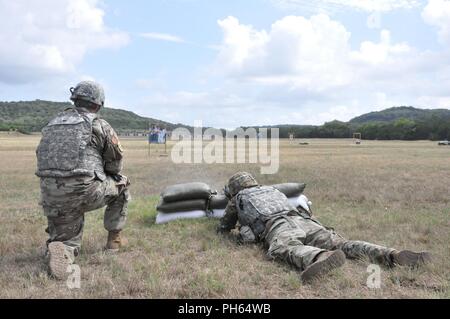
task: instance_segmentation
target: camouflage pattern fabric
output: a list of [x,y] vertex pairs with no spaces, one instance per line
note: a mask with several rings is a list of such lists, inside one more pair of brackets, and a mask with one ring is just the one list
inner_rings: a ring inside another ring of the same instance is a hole
[[69,89],[72,93],[71,98],[72,101],[79,99],[93,103],[97,105],[104,106],[105,96],[104,91],[101,85],[93,81],[82,81],[74,88]]
[[[37,175],[41,177],[40,183],[41,189],[41,204],[48,219],[48,227],[49,239],[47,243],[54,241],[62,241],[73,254],[77,255],[80,248],[84,222],[84,213],[106,206],[104,221],[105,230],[112,231],[121,230],[125,225],[127,213],[127,204],[130,198],[128,187],[130,183],[126,176],[120,175],[123,165],[123,151],[116,133],[106,121],[93,116],[86,110],[81,108],[67,110],[56,117],[63,118],[69,113],[77,112],[84,118],[92,118],[90,134],[85,147],[79,149],[80,153],[84,152],[89,148],[91,153],[96,156],[79,156],[85,161],[79,164],[84,169],[77,171],[67,171],[63,178],[59,173],[61,168],[57,167],[46,169],[46,174],[41,173],[38,166]],[[38,162],[44,162],[52,159],[48,157],[40,158],[43,152],[38,152],[43,143],[51,143],[52,139],[50,134],[37,150]],[[58,138],[54,137],[60,143],[65,144],[65,138]],[[102,167],[97,164],[96,158],[101,158]],[[59,137],[66,135],[63,131],[52,131],[60,133]],[[76,142],[69,145],[78,145]],[[67,141],[72,138],[67,136]]]
[[[333,230],[328,229],[323,226],[316,220],[307,215],[297,211],[292,211],[287,214],[277,215],[272,219],[267,220],[265,226],[265,230],[259,237],[255,234],[251,235],[252,228],[247,227],[241,232],[239,240],[242,242],[251,242],[252,237],[263,242],[269,257],[275,259],[282,260],[301,270],[303,270],[313,262],[319,253],[326,251],[340,249],[344,252],[347,258],[359,258],[368,257],[370,261],[388,266],[392,266],[392,261],[391,254],[395,249],[385,247],[362,241],[348,240],[342,237]],[[237,196],[234,196],[229,202],[225,210],[225,214],[220,221],[217,231],[222,232],[230,232],[242,219],[239,215],[246,214],[246,211],[238,208]]]
[[238,214],[238,219],[241,226],[249,226],[257,237],[264,232],[266,222],[278,216],[287,214],[292,211],[296,211],[296,208],[289,204],[287,197],[282,193],[273,187],[269,186],[258,186],[244,189],[236,195],[236,199]]
[[392,266],[391,254],[395,249],[385,247],[362,241],[355,241],[345,239],[332,230],[328,230],[315,220],[302,217],[303,216],[283,216],[274,221],[270,227],[264,240],[265,245],[268,250],[268,256],[275,259],[283,260],[301,270],[309,266],[320,252],[341,249],[345,254],[347,258],[354,259],[366,257],[372,262],[388,266]]
[[259,185],[258,184],[255,178],[250,174],[246,172],[239,172],[235,174],[229,179],[228,185],[228,189],[231,195],[231,196],[235,196],[238,192],[246,188],[251,187]]
[[40,177],[59,177],[88,176],[92,177],[96,175],[103,179],[105,178],[102,154],[98,151],[99,147],[95,143],[91,143],[93,127],[95,122],[99,126],[96,114],[85,112],[79,112],[78,109],[70,108],[59,114],[45,126],[42,132],[42,138],[36,151],[37,155],[38,168],[35,174]]
[[239,230],[239,233],[238,242],[242,244],[249,244],[256,243],[257,241],[257,237],[256,239],[255,235],[249,226],[241,226]]
[[234,229],[238,220],[238,212],[236,206],[236,197],[232,197],[229,201],[225,209],[225,211],[224,215],[220,220],[217,229],[218,232],[229,232],[233,229]]
[[84,222],[84,213],[107,206],[104,215],[104,226],[107,231],[115,231],[122,230],[125,225],[127,217],[127,207],[130,196],[126,179],[118,182],[109,175],[104,182],[94,178],[45,178],[41,180],[41,186],[42,198],[41,203],[48,220],[48,226],[47,230],[49,237],[47,244],[53,241],[61,241],[73,250],[75,256],[78,254],[81,244]]

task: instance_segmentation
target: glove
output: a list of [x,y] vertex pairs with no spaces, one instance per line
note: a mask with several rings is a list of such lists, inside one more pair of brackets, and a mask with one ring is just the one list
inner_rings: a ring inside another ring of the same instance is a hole
[[216,228],[216,232],[217,234],[221,234],[225,233],[225,231],[219,224]]

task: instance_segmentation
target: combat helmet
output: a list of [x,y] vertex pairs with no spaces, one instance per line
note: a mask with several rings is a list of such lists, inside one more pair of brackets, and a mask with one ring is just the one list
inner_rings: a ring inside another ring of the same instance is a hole
[[77,100],[81,100],[90,102],[100,106],[104,106],[105,98],[104,90],[101,85],[93,81],[82,81],[74,88],[70,88],[71,95],[70,99],[75,102]]
[[228,186],[228,190],[231,196],[234,196],[242,190],[246,188],[255,187],[253,186],[258,186],[258,184],[256,180],[250,173],[244,172],[239,172],[235,174],[229,179]]

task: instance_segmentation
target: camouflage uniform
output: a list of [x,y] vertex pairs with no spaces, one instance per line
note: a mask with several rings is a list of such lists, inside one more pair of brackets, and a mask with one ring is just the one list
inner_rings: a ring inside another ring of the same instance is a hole
[[301,270],[312,264],[318,254],[324,251],[329,251],[339,249],[345,253],[346,257],[350,259],[368,257],[370,261],[392,267],[393,263],[391,253],[395,251],[394,249],[385,247],[362,241],[346,240],[334,231],[326,228],[314,219],[298,215],[287,215],[274,220],[270,223],[267,234],[264,238],[265,245],[268,249],[268,256],[285,261]]
[[[37,150],[38,168],[36,175],[40,177],[41,197],[41,204],[48,219],[48,226],[47,230],[49,237],[47,244],[54,241],[60,241],[64,243],[73,257],[77,255],[80,248],[84,223],[84,213],[106,206],[104,217],[104,227],[109,231],[120,231],[124,227],[127,216],[127,205],[130,198],[128,187],[129,183],[128,179],[121,175],[123,151],[115,131],[105,120],[99,119],[96,115],[81,107],[69,108],[61,113],[43,129],[43,136]],[[85,128],[80,131],[64,123],[75,124],[79,122]]]
[[[222,232],[228,232],[234,228],[239,221],[240,227],[240,241],[246,243],[259,241],[263,242],[269,257],[285,261],[302,271],[314,262],[319,253],[331,250],[341,249],[348,258],[358,258],[366,256],[373,262],[391,266],[392,262],[391,253],[396,250],[361,241],[346,240],[335,232],[323,226],[316,220],[312,218],[305,212],[290,206],[285,195],[271,187],[250,186],[256,190],[245,189],[233,194],[226,208],[224,217],[221,219],[218,230]],[[252,207],[256,207],[256,211],[265,211],[270,212],[270,217],[265,219],[262,229],[258,229],[257,223],[251,222],[252,218],[250,218]],[[257,200],[253,199],[252,205],[245,207],[240,199],[241,193],[252,193],[257,197],[261,197]]]

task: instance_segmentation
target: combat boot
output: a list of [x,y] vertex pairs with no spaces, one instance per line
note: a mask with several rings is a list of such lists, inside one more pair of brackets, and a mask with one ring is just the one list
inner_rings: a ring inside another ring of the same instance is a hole
[[110,231],[108,234],[108,238],[106,246],[106,250],[110,252],[115,252],[119,251],[119,249],[124,247],[128,245],[128,241],[122,234],[121,236],[121,231]]
[[412,267],[416,267],[424,264],[431,261],[431,255],[427,252],[422,252],[418,253],[411,251],[407,250],[403,250],[401,251],[394,251],[391,255],[394,265],[407,266]]
[[345,262],[346,258],[344,252],[341,250],[336,250],[334,251],[328,251],[320,253],[317,258],[316,261],[306,268],[301,274],[301,280],[305,283],[311,282],[312,280],[321,276],[329,272],[334,269],[342,266]]
[[65,245],[61,242],[54,241],[56,242],[51,242],[48,246],[47,254],[49,270],[50,275],[56,279],[61,280],[66,280],[70,272],[68,272],[68,268],[73,262],[73,258],[67,250]]

